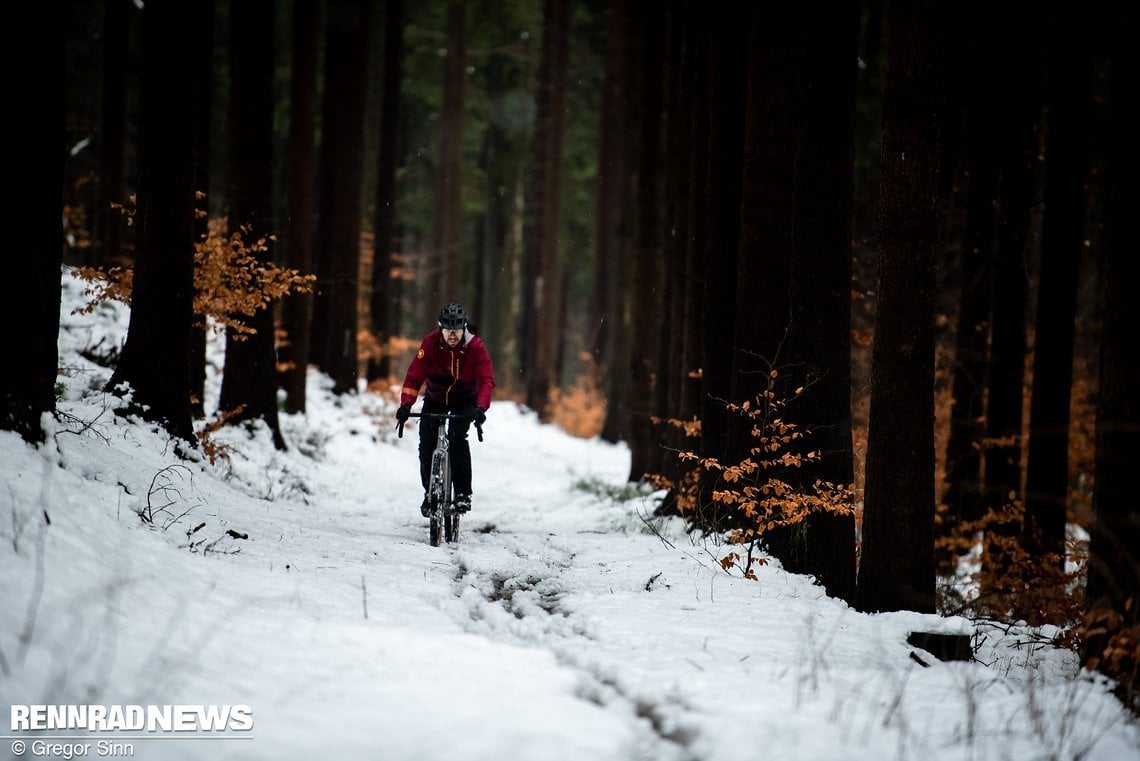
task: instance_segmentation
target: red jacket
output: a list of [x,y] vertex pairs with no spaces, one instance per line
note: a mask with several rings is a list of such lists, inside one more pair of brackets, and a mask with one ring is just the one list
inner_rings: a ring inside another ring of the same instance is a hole
[[467,330],[459,346],[452,350],[444,341],[441,330],[435,330],[425,336],[415,357],[408,369],[402,389],[401,404],[414,404],[426,379],[425,397],[433,401],[451,406],[472,402],[485,410],[489,408],[495,383],[492,361],[481,339]]

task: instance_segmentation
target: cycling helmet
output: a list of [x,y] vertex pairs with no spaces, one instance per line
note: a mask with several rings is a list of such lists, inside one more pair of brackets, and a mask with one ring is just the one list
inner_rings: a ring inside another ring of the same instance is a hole
[[443,329],[462,329],[466,328],[467,322],[467,316],[463,307],[460,304],[450,303],[441,308],[438,314],[438,320],[439,326]]

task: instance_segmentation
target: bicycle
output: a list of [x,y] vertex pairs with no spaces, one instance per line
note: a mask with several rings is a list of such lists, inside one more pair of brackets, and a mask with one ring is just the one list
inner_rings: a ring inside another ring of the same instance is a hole
[[[432,456],[427,495],[429,506],[429,542],[432,547],[439,546],[441,537],[448,543],[458,543],[461,512],[454,509],[454,499],[447,429],[450,421],[456,420],[473,419],[474,415],[470,413],[419,413],[409,413],[409,418],[418,417],[439,421],[437,440]],[[483,430],[477,422],[475,426],[479,441],[483,442]],[[397,424],[398,437],[403,437],[403,422]]]

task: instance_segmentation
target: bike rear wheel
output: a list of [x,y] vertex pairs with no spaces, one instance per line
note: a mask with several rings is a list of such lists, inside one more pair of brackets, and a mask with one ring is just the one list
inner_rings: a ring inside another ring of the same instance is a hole
[[460,513],[454,511],[449,509],[445,515],[444,521],[445,535],[445,541],[449,543],[459,543],[459,535]]

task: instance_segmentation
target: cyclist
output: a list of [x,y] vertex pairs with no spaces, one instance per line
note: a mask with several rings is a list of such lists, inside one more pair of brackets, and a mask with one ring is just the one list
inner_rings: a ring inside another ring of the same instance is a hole
[[[442,307],[437,315],[438,328],[425,336],[415,357],[407,371],[396,416],[398,423],[406,421],[422,386],[426,383],[422,413],[453,412],[472,416],[462,420],[452,420],[448,431],[455,497],[454,510],[465,512],[471,508],[472,471],[468,432],[472,419],[479,427],[483,424],[495,384],[492,361],[482,340],[475,335],[475,326],[468,323],[465,309],[455,302]],[[439,421],[421,417],[419,432],[419,452],[421,479],[425,492],[420,513],[428,515],[427,491],[432,457],[438,434]]]

